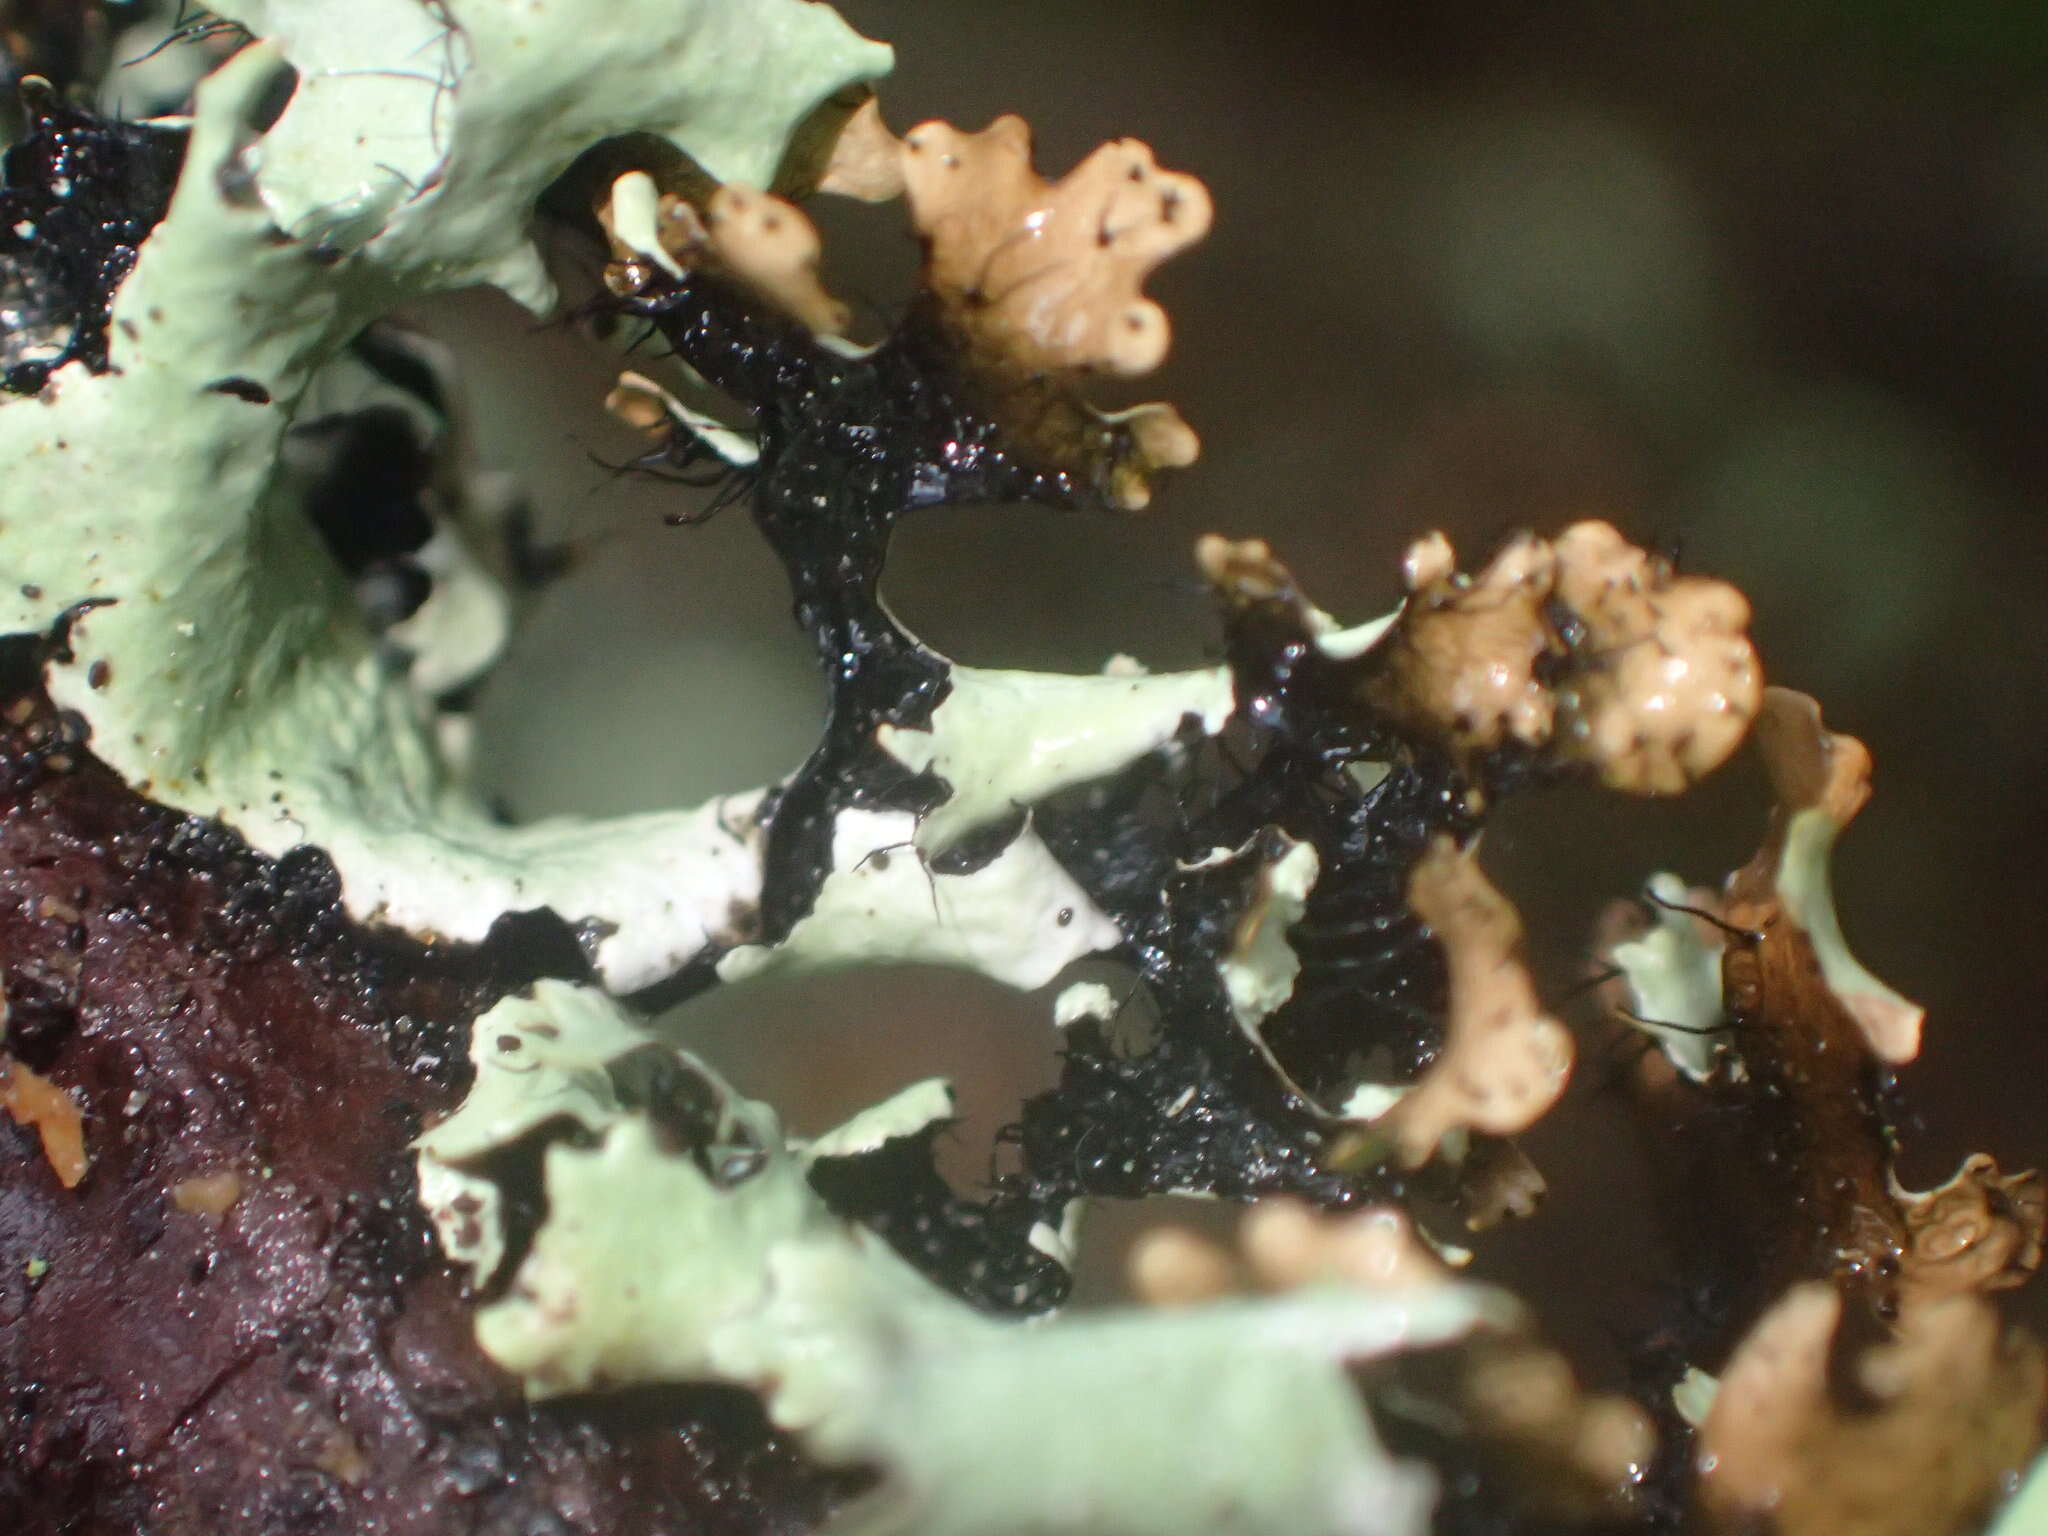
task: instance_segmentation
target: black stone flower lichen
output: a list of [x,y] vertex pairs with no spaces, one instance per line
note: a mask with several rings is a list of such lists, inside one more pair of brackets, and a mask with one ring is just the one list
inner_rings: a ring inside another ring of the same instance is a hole
[[[1219,966],[1253,894],[1260,858],[1193,870],[1214,847],[1240,847],[1278,830],[1315,846],[1324,872],[1300,930],[1306,966],[1300,995],[1271,1030],[1296,1081],[1319,1086],[1340,1076],[1353,1051],[1376,1039],[1402,1068],[1428,1059],[1442,983],[1440,962],[1402,900],[1406,871],[1433,831],[1464,828],[1463,802],[1440,773],[1405,765],[1368,791],[1340,771],[1361,750],[1355,710],[1309,686],[1254,677],[1280,666],[1294,640],[1240,625],[1231,642],[1241,695],[1274,701],[1249,721],[1250,766],[1196,792],[1189,776],[1199,733],[1117,776],[1038,808],[1034,825],[1059,860],[1126,935],[1120,951],[1161,1022],[1156,1039],[1128,1053],[1088,1019],[1068,1029],[1059,1086],[1032,1099],[1006,1133],[1021,1166],[995,1176],[983,1199],[955,1196],[932,1169],[929,1137],[905,1138],[869,1155],[821,1163],[814,1182],[840,1209],[873,1225],[938,1281],[992,1309],[1036,1311],[1063,1299],[1066,1272],[1027,1244],[1034,1227],[1056,1229],[1073,1199],[1189,1191],[1243,1199],[1286,1193],[1338,1208],[1396,1192],[1397,1177],[1335,1166],[1330,1119],[1282,1076],[1236,1020]],[[757,940],[778,943],[811,908],[831,867],[833,821],[849,807],[928,813],[952,792],[936,773],[912,773],[876,745],[879,724],[923,729],[950,688],[948,663],[898,627],[877,593],[892,531],[904,515],[947,505],[1023,502],[1070,510],[1103,507],[1100,470],[1080,472],[1034,431],[1022,447],[1008,431],[1004,384],[978,378],[935,305],[920,302],[873,353],[847,357],[710,273],[652,275],[622,302],[707,380],[752,411],[761,454],[746,486],[755,520],[787,570],[797,622],[813,642],[829,688],[822,742],[764,808],[765,877]],[[713,953],[640,1000],[668,1004],[715,981]]]

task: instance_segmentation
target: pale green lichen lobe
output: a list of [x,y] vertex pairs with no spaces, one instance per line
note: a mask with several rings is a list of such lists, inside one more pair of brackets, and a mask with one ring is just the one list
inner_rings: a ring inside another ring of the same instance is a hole
[[643,1110],[623,1106],[607,1070],[639,1051],[671,1050],[591,990],[546,983],[492,1011],[478,1032],[478,1084],[457,1114],[421,1139],[422,1165],[471,1159],[528,1133],[550,1102],[585,1128],[586,1144],[556,1143],[544,1155],[546,1218],[498,1299],[480,1310],[477,1335],[486,1352],[542,1396],[653,1382],[723,1381],[762,1392],[772,1418],[828,1461],[876,1468],[881,1482],[833,1523],[837,1533],[969,1536],[1051,1516],[1054,1528],[1105,1536],[1174,1536],[1193,1530],[1292,1536],[1423,1536],[1436,1493],[1432,1473],[1382,1448],[1348,1368],[1376,1357],[1451,1343],[1478,1329],[1515,1326],[1519,1309],[1503,1294],[1449,1280],[1383,1289],[1339,1282],[1186,1310],[1113,1312],[1027,1325],[989,1317],[934,1289],[872,1234],[833,1215],[808,1183],[809,1162],[921,1131],[952,1107],[944,1084],[923,1082],[808,1145],[788,1141],[768,1109],[739,1097],[686,1053],[673,1054],[722,1105],[712,1146],[678,1147]]
[[[171,206],[115,300],[110,371],[60,370],[39,405],[0,408],[0,458],[9,464],[0,550],[0,627],[38,634],[79,602],[102,601],[72,625],[73,660],[50,668],[51,696],[90,723],[94,752],[153,799],[228,823],[266,854],[312,843],[333,857],[351,913],[433,936],[477,941],[502,913],[545,907],[592,926],[599,973],[623,990],[660,980],[709,944],[759,892],[749,795],[686,812],[508,830],[494,823],[439,751],[427,689],[390,664],[277,469],[281,443],[312,377],[371,319],[400,303],[476,281],[497,281],[532,304],[548,297],[527,233],[536,196],[579,153],[608,136],[643,130],[665,136],[714,174],[766,180],[820,103],[887,70],[890,54],[808,0],[450,1],[233,0],[217,9],[262,37],[200,86],[185,167]],[[284,116],[259,136],[249,120],[287,61],[299,77]],[[230,378],[261,386],[269,405],[208,388]]]
[[930,852],[941,852],[963,834],[1078,783],[1100,778],[1151,752],[1166,748],[1189,720],[1202,735],[1216,735],[1234,712],[1234,690],[1227,668],[1159,675],[1127,670],[1089,678],[955,666],[950,671],[951,690],[933,713],[929,730],[882,725],[876,734],[880,746],[914,772],[934,771],[948,782],[951,796],[919,822],[917,844]]

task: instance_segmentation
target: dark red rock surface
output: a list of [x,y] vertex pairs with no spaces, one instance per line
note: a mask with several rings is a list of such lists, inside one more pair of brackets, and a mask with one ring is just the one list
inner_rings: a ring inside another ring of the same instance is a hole
[[[559,958],[530,925],[509,927],[478,949],[433,948],[356,927],[340,913],[324,859],[262,860],[224,830],[143,803],[96,761],[37,693],[0,699],[0,941],[13,1057],[67,1091],[82,1110],[90,1169],[75,1189],[61,1187],[34,1131],[0,1114],[0,1527],[14,1536],[65,1533],[329,1532],[384,1536],[790,1530],[815,1523],[837,1487],[768,1431],[751,1398],[712,1391],[658,1391],[534,1407],[475,1348],[463,1285],[439,1257],[415,1197],[409,1139],[457,1099],[466,1080],[467,1020]],[[238,1182],[240,1192],[223,1216],[190,1207]]]

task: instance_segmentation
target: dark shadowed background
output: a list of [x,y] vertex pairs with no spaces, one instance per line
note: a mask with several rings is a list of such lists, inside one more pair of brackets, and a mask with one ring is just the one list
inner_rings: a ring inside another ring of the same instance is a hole
[[[1110,136],[1137,135],[1214,190],[1215,234],[1153,280],[1177,327],[1174,357],[1142,393],[1174,399],[1205,437],[1204,459],[1137,519],[979,511],[912,524],[899,539],[887,591],[911,627],[966,662],[1094,670],[1115,650],[1164,668],[1210,658],[1217,634],[1188,555],[1201,532],[1267,536],[1326,608],[1359,619],[1395,603],[1402,548],[1442,527],[1471,564],[1508,531],[1597,515],[1750,593],[1769,675],[1821,698],[1829,721],[1875,751],[1878,795],[1841,847],[1836,876],[1846,932],[1871,968],[1930,1009],[1926,1051],[1908,1077],[1907,1182],[1930,1184],[1978,1148],[2013,1166],[2048,1161],[2048,936],[2041,932],[2048,558],[2048,13],[2032,3],[1538,4],[1488,0],[1356,5],[844,0],[851,21],[900,49],[883,105],[898,130],[930,116],[977,128],[1001,110],[1028,115],[1050,174]],[[488,454],[530,479],[546,531],[583,544],[577,570],[547,595],[482,707],[485,772],[518,815],[670,805],[779,774],[812,742],[821,698],[775,570],[738,508],[694,530],[660,526],[696,494],[607,475],[636,446],[598,407],[617,360],[565,328],[536,330],[501,301],[478,295],[427,315],[471,357]],[[919,1075],[956,1076],[967,1112],[952,1167],[964,1179],[985,1170],[988,1135],[1056,1066],[1048,1003],[947,973],[861,973],[701,999],[675,1025],[810,1132]],[[1767,810],[1761,776],[1746,757],[1673,805],[1572,790],[1514,803],[1487,835],[1488,864],[1524,913],[1552,997],[1571,984],[1596,910],[1661,866],[1710,882],[1749,856]],[[1529,1139],[1553,1192],[1536,1222],[1481,1243],[1480,1267],[1523,1285],[1566,1335],[1595,1350],[1614,1319],[1582,1277],[1636,1267],[1637,1151],[1600,1057],[1589,1054],[1570,1100]],[[820,206],[829,280],[878,323],[904,294],[915,256],[896,207]],[[1128,1217],[1102,1212],[1086,1295],[1109,1295]]]

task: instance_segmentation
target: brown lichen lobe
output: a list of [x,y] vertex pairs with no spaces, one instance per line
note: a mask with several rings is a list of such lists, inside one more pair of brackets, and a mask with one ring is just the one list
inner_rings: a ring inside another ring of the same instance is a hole
[[[1136,376],[1157,368],[1168,351],[1172,331],[1164,309],[1142,293],[1143,282],[1160,263],[1204,237],[1213,219],[1209,194],[1196,177],[1161,170],[1148,146],[1127,138],[1102,145],[1056,183],[1034,170],[1030,129],[1021,118],[1007,114],[975,134],[935,121],[916,126],[900,140],[899,167],[912,222],[925,248],[924,282],[945,324],[960,336],[974,368],[1008,394],[1024,434],[1058,457],[1105,459],[1103,491],[1111,504],[1135,511],[1149,503],[1153,473],[1194,463],[1200,439],[1172,406],[1155,402],[1102,414],[1078,399],[1076,380],[1092,375]],[[857,137],[850,156],[872,157],[873,143]],[[1095,440],[1107,433],[1115,448]]]
[[[1525,533],[1512,538],[1477,574],[1459,573],[1450,541],[1436,532],[1412,543],[1402,564],[1408,599],[1382,635],[1327,656],[1352,674],[1348,686],[1365,715],[1388,722],[1413,744],[1442,754],[1476,777],[1498,752],[1517,749],[1558,765],[1588,768],[1610,787],[1645,795],[1678,794],[1723,762],[1744,737],[1764,691],[1760,668],[1747,632],[1749,604],[1732,586],[1714,579],[1676,574],[1667,562],[1636,547],[1605,522],[1586,521],[1549,540]],[[1263,540],[1232,541],[1211,535],[1197,547],[1197,564],[1231,609],[1277,608],[1319,643],[1340,627],[1301,595],[1292,574]]]
[[1518,954],[1522,926],[1513,907],[1485,878],[1473,849],[1440,835],[1409,877],[1409,906],[1435,933],[1444,950],[1449,970],[1449,1007],[1442,1052],[1423,1078],[1374,1124],[1392,1135],[1402,1162],[1413,1168],[1430,1159],[1447,1134],[1467,1129],[1505,1137],[1526,1129],[1558,1100],[1569,1076],[1574,1050],[1569,1032],[1542,1008],[1527,970]]
[[1199,537],[1195,547],[1195,561],[1205,580],[1234,608],[1277,602],[1290,606],[1304,619],[1312,611],[1298,593],[1291,570],[1276,558],[1268,542],[1262,539],[1232,540],[1213,533]]
[[1230,1254],[1207,1238],[1185,1227],[1170,1225],[1148,1229],[1132,1246],[1126,1262],[1127,1280],[1133,1294],[1144,1304],[1161,1307],[1199,1306],[1242,1289],[1242,1273]]
[[704,270],[729,278],[762,302],[822,335],[844,335],[849,323],[849,310],[825,290],[819,272],[823,244],[810,218],[790,200],[738,183],[716,186],[704,196],[702,209],[675,193],[660,193],[645,173],[633,172],[619,178],[598,215],[611,242],[614,263],[607,280],[616,292],[632,293],[653,279],[650,261],[675,271]]
[[2001,1322],[1996,1309],[1975,1295],[1950,1295],[1908,1308],[1889,1337],[1858,1351],[1840,1338],[1848,1300],[1827,1282],[1810,1282],[1787,1293],[1751,1332],[1725,1373],[1700,1436],[1701,1504],[1710,1531],[1748,1532],[1766,1515],[1778,1536],[1939,1536],[1976,1530],[2039,1442],[2042,1408],[2048,1401],[2048,1364],[2036,1339]]
[[1641,1406],[1620,1395],[1585,1393],[1564,1354],[1527,1338],[1480,1340],[1466,1366],[1464,1407],[1479,1437],[1493,1447],[1526,1508],[1565,1519],[1585,1519],[1626,1509],[1657,1449],[1655,1429]]
[[2026,1283],[2042,1264],[2044,1225],[2048,1225],[2048,1193],[2035,1169],[2004,1176],[1993,1158],[1982,1153],[1969,1156],[1949,1182],[1925,1192],[1909,1192],[1894,1185],[1893,1194],[1904,1214],[1908,1243],[1902,1263],[1901,1288],[1904,1306],[1943,1296],[2003,1290]]
[[886,202],[902,195],[905,183],[901,143],[885,124],[877,98],[869,94],[843,123],[818,181],[817,191],[872,202]]
[[1284,1290],[1334,1279],[1374,1289],[1416,1288],[1442,1283],[1448,1273],[1418,1235],[1409,1216],[1395,1207],[1383,1207],[1349,1216],[1325,1218],[1297,1200],[1263,1201],[1248,1212],[1239,1230],[1240,1247],[1258,1283],[1267,1290]]
[[976,341],[1030,371],[1096,370],[1127,376],[1149,372],[1164,361],[1171,330],[1163,308],[1142,295],[1142,282],[1158,264],[1206,235],[1212,219],[1212,203],[1200,180],[1160,170],[1149,147],[1133,139],[1104,143],[1059,182],[1047,182],[1032,167],[1030,130],[1017,116],[1002,116],[978,134],[931,121],[912,129],[902,140],[904,185],[913,221],[927,247],[927,282]]
[[644,435],[654,436],[666,431],[671,419],[667,393],[655,382],[638,373],[628,371],[622,373],[605,398],[604,405],[608,414],[625,426]]
[[1158,1306],[1192,1305],[1250,1291],[1280,1292],[1318,1284],[1350,1284],[1376,1290],[1410,1289],[1443,1284],[1449,1272],[1418,1235],[1408,1215],[1392,1206],[1338,1215],[1324,1215],[1295,1200],[1270,1199],[1254,1203],[1237,1223],[1237,1253],[1188,1228],[1172,1225],[1150,1229],[1134,1244],[1127,1262],[1130,1285],[1141,1303]]
[[794,204],[766,192],[737,185],[723,185],[711,196],[703,213],[704,241],[717,260],[767,301],[820,334],[844,335],[850,319],[847,307],[827,294],[818,275],[823,244],[812,222]]
[[1385,680],[1371,690],[1374,702],[1407,723],[1426,726],[1468,756],[1492,750],[1512,738],[1534,748],[1549,741],[1555,730],[1555,700],[1537,672],[1537,662],[1558,648],[1543,611],[1556,582],[1556,560],[1549,544],[1528,534],[1515,537],[1475,578],[1458,579],[1448,544],[1439,533],[1413,547],[1403,565],[1411,597],[1391,643],[1391,666]]
[[1405,565],[1409,602],[1388,643],[1387,664],[1368,684],[1368,701],[1391,716],[1440,739],[1458,757],[1473,760],[1512,742],[1591,766],[1609,786],[1637,794],[1676,794],[1720,764],[1740,742],[1758,706],[1763,680],[1746,630],[1749,604],[1731,585],[1707,578],[1677,575],[1667,562],[1630,544],[1608,523],[1591,521],[1574,524],[1553,541],[1526,534],[1513,538],[1476,576],[1459,575],[1449,542],[1437,533],[1411,547]]

